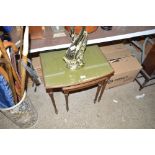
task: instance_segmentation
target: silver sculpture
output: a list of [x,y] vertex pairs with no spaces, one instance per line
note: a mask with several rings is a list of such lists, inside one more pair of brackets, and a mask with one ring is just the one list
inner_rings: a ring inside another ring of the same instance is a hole
[[67,50],[65,55],[64,58],[63,58],[66,63],[67,67],[68,68],[72,70],[75,70],[82,67],[83,65],[84,67],[84,53],[86,48],[87,42],[87,38],[88,34],[85,28],[86,27],[82,27],[82,28],[81,32],[77,35],[74,31],[74,27],[71,27],[70,34],[72,41],[71,45],[70,46]]

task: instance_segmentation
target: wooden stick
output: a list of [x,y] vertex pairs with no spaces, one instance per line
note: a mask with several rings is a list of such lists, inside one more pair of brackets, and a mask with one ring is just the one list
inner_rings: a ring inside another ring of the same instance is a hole
[[17,82],[20,87],[21,83],[21,82],[18,76],[11,63],[8,55],[3,44],[2,40],[0,38],[0,49],[4,58],[7,60],[11,67],[12,73],[14,77],[14,78]]
[[9,41],[4,41],[3,44],[5,48],[5,49],[9,47],[12,47],[13,50],[16,54],[18,51],[18,49],[14,43]]
[[2,53],[0,49],[0,59],[2,57]]
[[[23,46],[22,58],[23,64],[24,62],[27,66],[27,58],[29,47],[29,30],[28,26],[26,26],[24,35]],[[21,62],[21,98],[23,96],[25,89],[25,85],[26,75],[26,71],[23,65],[22,64]]]
[[16,91],[19,96],[19,93],[17,89],[15,89],[15,86],[13,78],[11,71],[11,67],[9,63],[6,65],[8,67],[8,71],[9,79],[10,83],[9,81],[11,89],[14,97],[15,105],[17,102],[17,98]]
[[[23,49],[23,37],[24,27],[22,25],[20,33],[20,51],[19,52],[20,56],[19,63],[21,64],[22,55]],[[21,74],[21,65],[19,65],[19,74]]]
[[18,49],[14,43],[9,41],[4,41],[3,44],[6,50],[8,47],[11,47],[13,51],[13,53],[11,50],[10,57],[12,65],[12,66],[17,74],[18,78],[20,79],[17,69],[16,58],[15,60],[15,55],[18,51]]

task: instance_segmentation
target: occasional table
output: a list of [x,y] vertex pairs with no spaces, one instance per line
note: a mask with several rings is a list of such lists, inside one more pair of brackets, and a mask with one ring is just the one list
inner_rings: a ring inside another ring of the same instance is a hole
[[114,72],[111,66],[106,59],[100,49],[97,45],[92,45],[94,46],[88,46],[86,49],[84,57],[85,64],[82,68],[75,70],[71,70],[67,68],[63,58],[65,54],[66,50],[50,51],[43,53],[40,54],[41,63],[43,75],[44,83],[46,90],[46,92],[50,95],[55,111],[56,115],[58,112],[54,97],[53,92],[58,89],[64,93],[66,102],[66,108],[67,112],[69,110],[68,101],[68,97],[70,92],[72,92],[82,90],[87,88],[91,88],[94,86],[98,86],[96,94],[94,100],[94,104],[98,99],[98,103],[100,101],[105,88],[106,84],[108,80],[113,74]]

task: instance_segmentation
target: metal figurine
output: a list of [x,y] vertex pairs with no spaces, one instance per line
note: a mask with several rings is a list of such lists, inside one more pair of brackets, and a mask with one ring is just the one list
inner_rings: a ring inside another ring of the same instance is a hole
[[72,43],[66,52],[65,57],[63,58],[66,63],[67,67],[68,68],[72,70],[75,70],[82,67],[83,65],[84,67],[84,53],[86,48],[87,42],[87,38],[88,34],[85,28],[86,27],[82,27],[82,29],[80,33],[78,34],[80,35],[75,34],[74,29],[72,26],[70,34],[72,41]]

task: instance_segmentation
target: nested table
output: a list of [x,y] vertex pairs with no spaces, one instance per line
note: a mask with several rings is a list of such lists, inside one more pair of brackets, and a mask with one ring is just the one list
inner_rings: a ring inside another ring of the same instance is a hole
[[73,71],[67,68],[63,58],[65,54],[66,50],[55,51],[43,53],[40,54],[40,56],[42,68],[44,83],[46,90],[46,92],[50,95],[55,111],[55,113],[58,113],[54,98],[53,93],[56,89],[60,89],[65,95],[66,105],[66,110],[69,111],[68,100],[69,93],[87,88],[91,88],[93,86],[98,86],[94,101],[94,104],[97,100],[100,101],[105,88],[106,84],[108,80],[113,74],[114,72],[111,66],[106,59],[97,45],[93,45],[95,46],[88,46],[85,52],[84,58],[85,62],[85,66],[81,68]]

